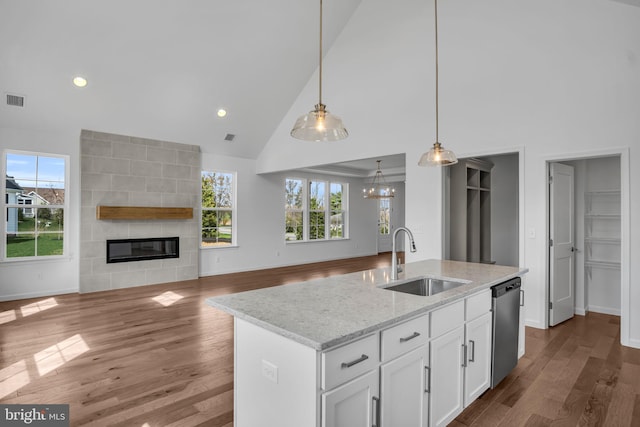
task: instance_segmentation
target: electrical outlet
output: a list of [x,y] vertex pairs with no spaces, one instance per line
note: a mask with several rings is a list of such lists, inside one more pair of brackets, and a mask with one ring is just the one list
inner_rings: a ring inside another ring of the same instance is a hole
[[262,360],[262,373],[264,377],[273,382],[277,384],[278,382],[278,367],[275,365],[265,360]]

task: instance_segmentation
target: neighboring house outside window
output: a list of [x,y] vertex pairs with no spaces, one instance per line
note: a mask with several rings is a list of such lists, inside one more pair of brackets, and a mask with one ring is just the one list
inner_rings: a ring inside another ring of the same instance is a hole
[[65,255],[66,232],[64,225],[68,204],[65,194],[67,171],[67,157],[48,154],[6,151],[3,157],[3,167],[5,175],[5,213],[5,226],[2,230],[3,236],[2,259],[8,260],[30,259]]
[[291,178],[285,178],[285,241],[313,241],[348,238],[347,222],[348,212],[347,208],[348,192],[348,184],[317,180],[311,180]]
[[201,175],[202,199],[201,247],[202,248],[210,248],[236,246],[236,221],[237,216],[236,209],[235,191],[236,185],[236,174],[231,172],[211,171],[203,171]]

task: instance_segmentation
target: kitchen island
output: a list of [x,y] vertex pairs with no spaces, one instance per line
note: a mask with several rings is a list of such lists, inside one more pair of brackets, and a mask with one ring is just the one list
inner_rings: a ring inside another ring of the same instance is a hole
[[[427,260],[404,265],[404,270],[394,282],[389,268],[374,269],[305,282],[209,298],[206,303],[235,316],[235,352],[234,418],[236,427],[261,425],[270,426],[392,426],[403,420],[420,426],[445,424],[489,386],[491,331],[490,322],[491,286],[524,274],[527,270],[522,268],[438,260]],[[418,276],[464,282],[460,286],[429,296],[420,296],[384,289]],[[467,377],[482,384],[464,387]],[[470,360],[478,366],[477,375],[470,368]],[[482,336],[473,337],[479,330]]]

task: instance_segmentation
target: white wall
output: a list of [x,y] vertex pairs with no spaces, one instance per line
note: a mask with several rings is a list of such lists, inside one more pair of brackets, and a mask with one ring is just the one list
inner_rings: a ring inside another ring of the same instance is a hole
[[0,300],[9,300],[77,292],[79,285],[78,271],[79,213],[80,186],[79,173],[79,140],[80,130],[67,132],[40,132],[36,130],[27,130],[0,128],[0,150],[21,150],[69,156],[70,182],[66,183],[65,196],[69,198],[69,210],[65,227],[67,231],[68,258],[42,261],[13,261],[0,264]]
[[[568,158],[609,150],[629,148],[630,259],[640,252],[640,193],[636,186],[640,179],[640,59],[640,8],[605,0],[530,1],[492,0],[451,0],[439,3],[440,59],[440,141],[462,157],[513,151],[511,147],[523,147],[523,230],[536,236],[524,239],[520,263],[529,268],[523,285],[527,293],[526,321],[530,326],[546,327],[546,160]],[[296,158],[281,155],[294,149],[288,132],[297,115],[308,110],[316,95],[316,79],[311,79],[258,158],[257,171],[264,172],[405,151],[407,155],[406,223],[428,246],[408,259],[438,258],[441,254],[441,172],[416,166],[417,160],[433,141],[433,3],[416,0],[397,2],[371,0],[362,3],[337,41],[325,57],[324,97],[329,109],[342,117],[351,135],[337,150],[317,145],[296,146]],[[640,347],[640,311],[630,311],[628,342]],[[640,264],[630,265],[630,301],[640,299]]]
[[[355,179],[297,172],[287,172],[259,175],[255,174],[255,160],[226,157],[203,152],[202,159],[203,170],[237,171],[237,247],[202,249],[200,253],[200,276],[204,276],[313,262],[318,261],[376,254],[377,236],[376,231],[377,223],[376,210],[370,201],[363,199],[361,195],[363,184],[361,179]],[[284,243],[284,181],[286,177],[309,178],[316,178],[349,183],[350,239],[333,241]]]

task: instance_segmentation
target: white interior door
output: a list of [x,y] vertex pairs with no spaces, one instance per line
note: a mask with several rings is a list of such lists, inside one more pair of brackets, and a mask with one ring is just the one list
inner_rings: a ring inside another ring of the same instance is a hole
[[550,222],[549,280],[550,286],[549,323],[552,327],[574,316],[574,300],[575,278],[574,265],[575,261],[574,224],[574,170],[573,166],[556,163],[550,163],[550,210],[549,214]]

